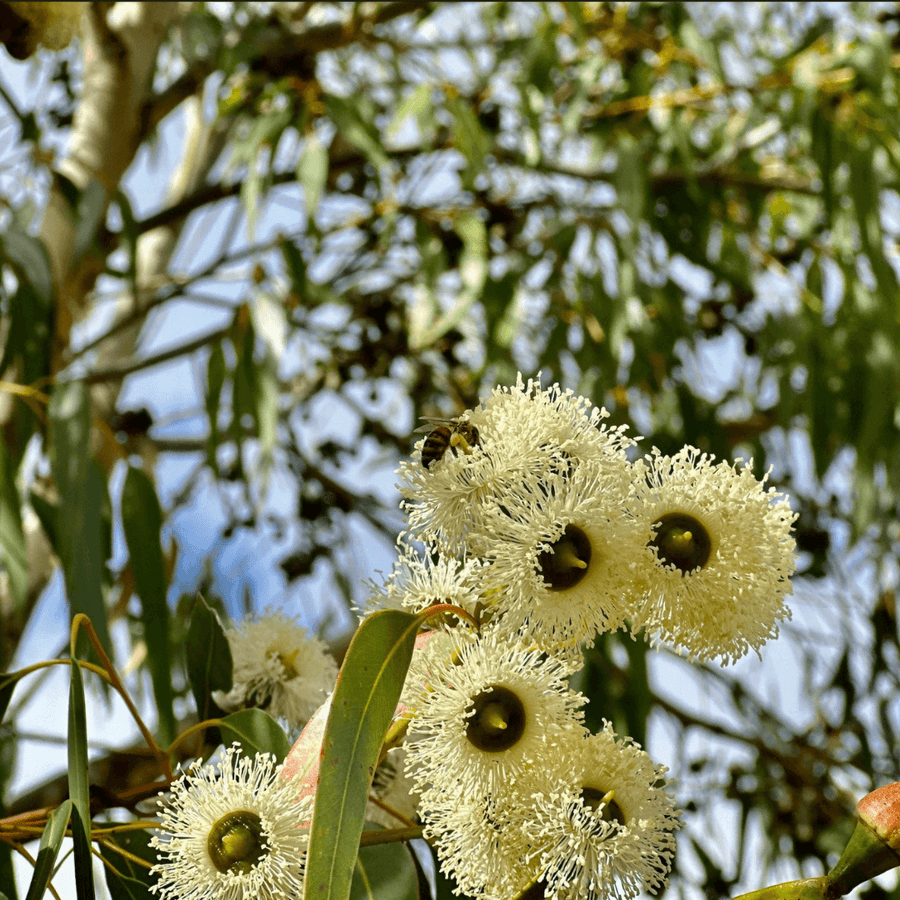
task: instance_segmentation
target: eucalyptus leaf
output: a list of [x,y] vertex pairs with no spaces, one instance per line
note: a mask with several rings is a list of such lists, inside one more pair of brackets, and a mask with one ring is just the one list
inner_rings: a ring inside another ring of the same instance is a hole
[[412,614],[396,610],[384,610],[366,618],[356,632],[346,655],[333,695],[325,733],[307,858],[306,895],[324,900],[346,900],[352,882],[367,803],[367,794],[385,733],[394,715],[421,620]]
[[260,709],[245,709],[227,716],[219,723],[223,744],[227,746],[235,742],[240,744],[242,755],[252,757],[259,752],[273,754],[279,763],[284,760],[291,748],[291,744],[283,729],[271,715]]

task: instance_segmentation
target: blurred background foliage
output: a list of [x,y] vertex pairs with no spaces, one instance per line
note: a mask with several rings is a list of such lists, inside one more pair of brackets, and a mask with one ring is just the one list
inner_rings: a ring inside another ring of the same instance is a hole
[[[173,4],[150,83],[133,110],[136,132],[120,171],[76,178],[59,167],[84,100],[86,38],[20,63],[2,59],[3,131],[0,181],[2,349],[2,666],[25,665],[18,644],[57,568],[62,567],[70,608],[90,613],[104,639],[124,624],[133,664],[151,673],[160,733],[171,735],[188,691],[180,649],[192,597],[199,590],[233,615],[279,603],[326,631],[339,655],[376,567],[387,570],[401,521],[393,469],[411,450],[419,415],[458,415],[494,385],[537,373],[584,394],[665,453],[690,443],[721,458],[751,458],[798,510],[794,620],[757,663],[700,668],[615,635],[597,641],[580,686],[591,698],[588,719],[610,718],[670,768],[685,817],[671,893],[713,897],[827,869],[850,832],[853,804],[867,789],[900,777],[900,655],[895,608],[900,480],[900,41],[894,4],[544,3],[307,3]],[[54,196],[66,202],[75,240],[61,276],[44,208]],[[147,778],[145,768],[108,765],[100,783],[113,796]],[[263,558],[273,577],[225,579],[217,560]],[[11,772],[24,693],[5,716],[1,773]],[[55,802],[49,785],[23,798],[5,784],[7,813]],[[18,66],[36,86],[17,95],[8,82]],[[216,531],[201,547],[190,536],[200,522]],[[99,3],[86,13],[96,24],[115,4]]]

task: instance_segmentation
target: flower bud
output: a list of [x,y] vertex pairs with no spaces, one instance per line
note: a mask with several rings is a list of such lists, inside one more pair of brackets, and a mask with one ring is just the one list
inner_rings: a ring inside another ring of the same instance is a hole
[[857,807],[858,817],[856,827],[838,862],[827,877],[829,897],[841,897],[861,883],[900,865],[900,783],[894,783],[870,793],[859,802]]
[[860,800],[857,806],[859,818],[873,830],[891,849],[900,853],[900,782],[896,782],[880,788],[870,793]]

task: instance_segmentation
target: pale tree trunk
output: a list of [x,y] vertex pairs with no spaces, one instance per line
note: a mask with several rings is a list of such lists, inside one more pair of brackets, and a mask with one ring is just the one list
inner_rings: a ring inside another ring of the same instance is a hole
[[[115,192],[141,144],[146,112],[152,96],[152,82],[159,45],[179,10],[178,2],[104,2],[91,4],[81,24],[85,82],[74,117],[68,154],[59,163],[49,194],[39,234],[49,255],[55,289],[54,330],[51,347],[51,376],[56,376],[65,364],[72,325],[90,312],[89,298],[104,262],[103,256],[88,252],[77,262],[73,259],[77,222],[59,178],[65,179],[82,192],[94,181],[102,185],[108,198]],[[57,564],[33,512],[26,508],[23,515],[28,563],[28,588],[25,606],[17,610],[5,578],[0,581],[0,618],[6,658],[10,658],[36,601]],[[161,238],[150,235],[136,262],[142,279],[153,280],[167,263],[174,241],[160,254]],[[140,327],[126,331],[122,340],[101,353],[131,353],[136,342]],[[113,409],[120,382],[113,391],[98,390],[94,401],[101,416]],[[3,439],[12,440],[12,405],[4,405],[0,412]],[[199,164],[192,162],[187,188],[204,173],[210,162],[205,160]]]

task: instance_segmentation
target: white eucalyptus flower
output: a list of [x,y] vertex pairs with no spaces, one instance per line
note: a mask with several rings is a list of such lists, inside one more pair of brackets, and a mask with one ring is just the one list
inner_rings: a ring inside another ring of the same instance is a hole
[[634,628],[644,627],[658,641],[668,642],[701,662],[720,655],[724,666],[778,634],[778,622],[791,617],[784,597],[792,591],[790,579],[795,567],[795,543],[790,530],[795,517],[786,498],[755,478],[750,463],[738,469],[725,462],[716,463],[693,447],[686,447],[672,458],[656,451],[637,467],[644,473],[637,486],[635,516],[642,521],[646,537],[642,568],[644,600],[634,617]]
[[520,374],[514,388],[496,388],[479,408],[464,412],[458,420],[465,423],[470,439],[462,449],[450,448],[437,460],[424,466],[421,453],[429,438],[417,445],[418,453],[414,460],[401,464],[403,506],[408,515],[413,536],[433,543],[446,552],[457,553],[465,549],[471,554],[482,555],[492,540],[487,518],[496,507],[527,504],[534,491],[542,491],[546,480],[575,471],[582,461],[605,462],[616,468],[625,464],[625,449],[632,444],[621,428],[608,429],[600,424],[608,413],[556,385],[542,391],[538,381],[529,380],[526,386]]
[[382,608],[399,608],[417,612],[437,604],[452,604],[474,614],[482,598],[484,562],[476,557],[462,561],[446,555],[438,556],[436,560],[429,556],[423,556],[412,547],[406,546],[388,578],[382,585],[371,583],[371,595],[368,607],[369,611]]
[[160,800],[162,834],[151,838],[150,844],[158,851],[160,862],[151,870],[160,877],[150,889],[166,900],[280,900],[284,897],[302,895],[308,824],[312,814],[311,797],[299,801],[272,756],[259,753],[254,759],[239,756],[238,745],[231,746],[216,765],[194,766],[172,784],[170,797]]
[[567,476],[545,482],[545,490],[536,492],[525,502],[509,504],[495,510],[489,529],[493,537],[489,552],[487,607],[492,623],[505,633],[519,632],[550,652],[574,651],[581,640],[591,642],[597,633],[619,629],[633,614],[636,600],[635,579],[639,571],[637,561],[646,542],[645,531],[626,508],[632,489],[631,467],[626,463],[614,464],[584,460]]
[[280,612],[268,612],[259,618],[245,621],[237,628],[226,632],[233,659],[233,688],[226,694],[215,692],[213,697],[222,708],[231,711],[248,707],[259,707],[275,717],[284,719],[295,728],[301,728],[334,688],[338,668],[326,645]]
[[628,738],[619,741],[608,722],[600,733],[586,736],[576,759],[579,779],[574,790],[562,789],[534,797],[530,814],[523,826],[535,849],[530,852],[540,859],[541,883],[547,900],[599,900],[605,898],[628,900],[646,890],[654,891],[665,884],[675,848],[674,832],[681,825],[671,797],[661,785],[666,768],[654,765],[648,754]]
[[414,703],[415,714],[410,722],[407,743],[407,766],[424,798],[436,792],[471,798],[499,797],[513,785],[523,791],[530,781],[549,777],[564,781],[570,774],[554,749],[581,728],[583,696],[572,691],[565,680],[571,671],[562,661],[490,632],[480,637],[459,631],[452,653],[430,655],[428,671],[422,674],[419,701]]

